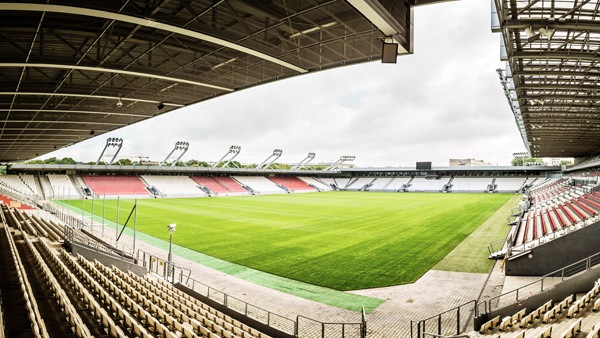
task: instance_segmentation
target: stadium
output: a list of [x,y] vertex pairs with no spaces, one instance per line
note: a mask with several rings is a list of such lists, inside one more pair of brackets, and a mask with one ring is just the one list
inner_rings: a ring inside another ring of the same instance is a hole
[[[355,156],[346,155],[318,164],[314,152],[293,163],[281,164],[282,148],[245,166],[238,162],[243,145],[230,145],[215,162],[182,161],[191,143],[178,140],[165,158],[130,162],[116,161],[125,141],[109,133],[174,113],[178,110],[288,78],[364,63],[395,63],[399,57],[420,58],[414,47],[414,10],[439,5],[445,0],[211,1],[135,1],[51,1],[0,2],[0,107],[2,126],[0,133],[0,218],[0,337],[330,337],[334,338],[397,337],[598,337],[600,333],[600,215],[598,93],[599,3],[591,0],[491,0],[491,30],[501,38],[497,90],[507,98],[506,115],[515,122],[526,152],[514,154],[516,166],[487,166],[475,160],[451,160],[449,166],[438,166],[426,161],[408,167],[353,166]],[[100,136],[104,143],[97,160],[89,163],[50,163],[35,159]],[[574,158],[574,164],[544,165],[531,160],[539,158]]]

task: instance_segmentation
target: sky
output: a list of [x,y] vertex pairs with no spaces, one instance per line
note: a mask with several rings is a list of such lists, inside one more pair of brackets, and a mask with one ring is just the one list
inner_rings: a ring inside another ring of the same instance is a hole
[[450,158],[474,158],[496,165],[510,165],[513,153],[526,151],[495,70],[504,67],[500,60],[500,34],[490,32],[490,1],[474,0],[461,0],[446,3],[417,7],[414,12],[414,54],[399,56],[397,64],[383,64],[378,61],[348,66],[307,74],[254,87],[186,107],[94,138],[40,157],[71,157],[81,162],[96,161],[109,137],[119,137],[125,140],[119,158],[144,156],[156,161],[162,161],[178,141],[187,141],[191,145],[182,160],[196,159],[209,162],[217,160],[226,153],[231,145],[241,145],[241,151],[236,159],[243,163],[260,163],[272,154],[274,149],[284,150],[278,163],[297,163],[310,152],[316,152],[314,163],[335,161],[342,155],[356,155],[355,165],[362,167],[414,167],[416,161],[432,161],[434,166],[447,166]]

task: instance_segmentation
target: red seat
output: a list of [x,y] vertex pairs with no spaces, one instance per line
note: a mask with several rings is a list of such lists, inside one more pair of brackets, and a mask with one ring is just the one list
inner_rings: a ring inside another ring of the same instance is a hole
[[305,182],[295,177],[270,177],[269,179],[275,183],[285,187],[289,190],[294,191],[314,191],[316,190]]
[[149,194],[143,181],[137,176],[100,176],[82,175],[81,177],[86,185],[97,195],[145,195]]

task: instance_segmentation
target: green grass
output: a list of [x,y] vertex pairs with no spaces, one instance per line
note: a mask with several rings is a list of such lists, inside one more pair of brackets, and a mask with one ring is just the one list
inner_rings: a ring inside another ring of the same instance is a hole
[[[436,265],[432,268],[436,270],[462,272],[483,273],[489,273],[496,260],[488,260],[489,252],[486,245],[497,240],[505,238],[510,230],[510,226],[507,225],[507,217],[510,213],[511,209],[515,207],[521,198],[521,195],[516,194],[494,213],[479,227]],[[502,245],[500,244],[495,249]]]
[[[501,194],[411,194],[333,192],[325,193],[186,199],[144,199],[138,201],[137,230],[168,241],[167,223],[177,223],[174,243],[233,263],[311,284],[339,290],[349,290],[380,287],[414,282],[449,253],[513,196]],[[122,200],[119,221],[123,224],[133,204],[132,200]],[[106,207],[106,219],[116,220],[116,200],[108,200]],[[96,200],[95,213],[102,216],[102,200]],[[91,200],[85,201],[85,209],[91,211]],[[82,201],[70,201],[74,207],[81,207]]]

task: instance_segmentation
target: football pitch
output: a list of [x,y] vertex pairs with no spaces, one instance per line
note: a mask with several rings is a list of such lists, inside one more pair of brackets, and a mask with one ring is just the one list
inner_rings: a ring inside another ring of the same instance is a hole
[[[511,198],[513,194],[476,194],[327,192],[319,193],[180,199],[138,199],[137,231],[168,241],[167,224],[178,223],[173,238],[175,244],[227,261],[276,275],[338,290],[354,290],[412,283],[442,259]],[[117,221],[117,200],[94,200],[94,213],[111,221]],[[124,224],[134,203],[134,200],[119,200],[119,223]],[[73,207],[83,207],[88,212],[92,212],[92,200],[70,201]],[[472,250],[486,250],[487,242]]]

